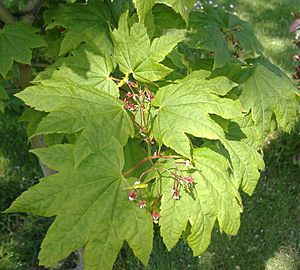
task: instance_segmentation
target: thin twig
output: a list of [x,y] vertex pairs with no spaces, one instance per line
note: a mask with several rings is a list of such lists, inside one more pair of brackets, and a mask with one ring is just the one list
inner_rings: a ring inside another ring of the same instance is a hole
[[127,171],[123,173],[123,176],[127,176],[128,175],[133,171],[144,163],[151,160],[156,159],[160,159],[160,158],[164,159],[179,158],[181,157],[173,155],[167,156],[158,156],[154,155],[156,156],[150,156],[146,157],[131,168]]

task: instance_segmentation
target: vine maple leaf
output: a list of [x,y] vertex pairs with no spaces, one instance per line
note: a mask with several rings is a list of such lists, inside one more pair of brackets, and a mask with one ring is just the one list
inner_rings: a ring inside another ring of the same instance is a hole
[[137,10],[137,13],[139,17],[139,20],[143,22],[145,20],[146,16],[155,4],[156,1],[154,0],[133,0],[133,2]]
[[48,17],[55,21],[47,25],[47,30],[57,26],[61,26],[67,29],[61,44],[59,54],[62,55],[77,48],[83,41],[91,45],[93,44],[97,47],[105,48],[107,51],[111,51],[112,49],[107,22],[109,21],[110,13],[109,9],[100,1],[88,1],[88,4],[62,4],[58,6],[54,6],[52,9],[48,10]]
[[191,194],[181,189],[181,196],[179,200],[174,200],[170,192],[171,187],[174,185],[174,176],[169,172],[175,169],[173,162],[167,162],[163,168],[167,168],[158,178],[162,186],[161,216],[160,220],[161,232],[164,242],[170,251],[178,241],[184,231],[187,230],[185,237],[195,256],[197,256],[207,248],[210,242],[211,234],[213,228],[216,221],[218,221],[221,230],[229,234],[236,234],[240,225],[241,199],[237,189],[228,172],[230,167],[229,161],[222,155],[213,150],[212,146],[208,144],[194,150],[194,168],[190,171],[185,168],[175,168],[184,171],[184,175],[189,175],[193,177],[194,183]]
[[18,62],[26,64],[30,64],[31,62],[32,53],[31,49],[41,47],[46,45],[46,42],[40,36],[36,35],[37,29],[19,22],[13,22],[5,25],[2,31],[0,31],[0,73],[4,78],[12,67],[14,60]]
[[138,258],[146,265],[152,248],[153,232],[152,218],[144,209],[140,209],[134,202],[130,202],[125,189],[128,185],[128,181],[123,177],[121,171],[124,165],[124,161],[122,147],[115,139],[111,139],[105,146],[90,156],[75,169],[74,145],[58,145],[45,149],[38,149],[33,151],[45,164],[59,173],[40,180],[40,183],[23,193],[5,212],[25,211],[47,217],[56,216],[43,241],[39,255],[40,265],[54,266],[61,260],[80,247],[85,246],[84,256],[85,260],[85,270],[111,269],[119,251],[126,240]]
[[43,72],[39,73],[38,77],[32,83],[41,83],[45,80],[53,79],[56,80],[64,80],[64,78],[67,78],[76,84],[84,86],[93,86],[98,89],[108,93],[115,97],[119,97],[119,90],[115,82],[111,79],[110,75],[114,68],[112,61],[109,55],[103,55],[94,53],[91,49],[86,46],[82,46],[79,50],[74,51],[73,55],[59,60],[49,67]]
[[261,45],[255,36],[249,24],[236,16],[220,9],[216,9],[212,7],[205,7],[203,11],[199,11],[191,13],[190,32],[190,46],[212,51],[214,52],[214,69],[224,66],[230,61],[232,52],[229,44],[233,42],[238,44],[246,52],[254,56],[256,54],[261,54],[262,49]]
[[[260,176],[260,171],[264,169],[264,163],[262,154],[258,151],[261,151],[261,146],[260,141],[253,122],[250,116],[248,115],[236,121],[238,123],[231,122],[228,126],[228,131],[224,139],[221,139],[222,144],[226,147],[229,155],[228,159],[231,161],[232,171],[235,180],[235,184],[237,187],[241,187],[244,191],[250,195],[252,194],[256,186]],[[223,152],[224,156],[226,154]]]
[[171,7],[178,13],[180,14],[187,24],[188,24],[189,18],[189,13],[192,9],[194,7],[195,1],[193,0],[156,0],[156,3],[162,3]]
[[241,109],[237,103],[230,99],[217,96],[224,95],[232,89],[233,85],[229,83],[228,79],[224,77],[220,77],[211,80],[201,79],[187,79],[180,83],[166,86],[159,89],[153,102],[154,106],[158,107],[156,117],[153,126],[152,135],[158,142],[170,147],[180,154],[187,157],[191,157],[190,148],[190,143],[188,138],[185,133],[198,137],[216,140],[224,138],[224,132],[221,126],[212,119],[210,115],[214,114],[222,117],[225,119],[232,119],[242,117]]
[[276,121],[283,130],[287,132],[290,132],[296,121],[299,114],[299,95],[296,88],[286,76],[282,74],[275,73],[263,65],[259,64],[253,67],[253,69],[248,72],[248,78],[241,86],[242,94],[241,92],[240,99],[242,104],[249,112],[251,109],[251,115],[256,127],[260,141],[262,141],[268,134],[271,130],[272,120],[273,114],[276,118]]
[[188,24],[189,14],[190,11],[193,7],[196,1],[192,0],[141,0],[133,0],[133,2],[137,10],[137,13],[139,17],[140,21],[144,21],[146,17],[146,16],[155,4],[156,3],[161,3],[171,7],[175,11],[180,14],[187,24]]
[[128,25],[128,12],[122,14],[119,21],[118,29],[113,29],[112,36],[115,47],[115,57],[121,71],[126,74],[132,73],[135,79],[142,82],[150,82],[160,80],[170,73],[172,70],[159,63],[159,62],[163,61],[167,54],[171,52],[174,47],[184,38],[182,32],[178,32],[168,34],[155,39],[151,43],[146,28],[142,22],[134,23],[130,29]]
[[76,165],[78,165],[82,160],[95,151],[104,144],[107,134],[116,138],[123,145],[127,143],[128,136],[133,135],[133,125],[130,117],[123,107],[124,103],[108,94],[93,87],[80,86],[66,79],[62,80],[49,80],[43,81],[43,84],[29,87],[26,90],[16,95],[20,98],[27,104],[39,111],[50,112],[39,124],[37,129],[34,135],[42,134],[61,133],[71,133],[82,132],[76,142],[75,155]]

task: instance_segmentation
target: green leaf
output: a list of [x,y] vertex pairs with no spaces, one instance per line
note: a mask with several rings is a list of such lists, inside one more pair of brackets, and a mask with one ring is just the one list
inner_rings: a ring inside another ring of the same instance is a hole
[[39,124],[44,117],[47,116],[47,113],[43,112],[37,111],[31,108],[26,108],[23,112],[19,119],[19,121],[23,122],[27,122],[27,135],[29,138],[34,136]]
[[152,13],[154,18],[155,32],[155,36],[160,36],[166,33],[167,32],[171,29],[186,29],[186,24],[182,17],[177,13],[170,7],[163,4],[157,4],[152,8]]
[[142,23],[145,20],[146,16],[155,4],[155,0],[133,0],[133,2],[137,10],[137,13],[139,17],[139,19]]
[[195,257],[205,251],[210,242],[212,230],[217,219],[220,230],[233,235],[237,233],[240,225],[240,213],[241,209],[240,202],[240,197],[237,189],[230,178],[228,171],[229,167],[229,162],[225,157],[219,154],[208,147],[202,147],[194,150],[194,158],[195,166],[193,170],[183,168],[179,168],[186,171],[182,174],[185,176],[191,175],[194,180],[194,185],[191,189],[192,195],[181,188],[180,193],[182,197],[178,200],[174,200],[170,191],[174,184],[174,176],[168,172],[173,171],[176,173],[176,169],[172,163],[167,164],[168,171],[162,174],[162,179],[160,179],[162,187],[161,216],[160,220],[161,232],[164,242],[169,250],[173,248],[186,228],[189,222],[191,226],[190,233],[187,238],[188,243],[192,249]]
[[171,7],[178,13],[180,14],[187,24],[188,24],[189,18],[189,13],[192,9],[195,3],[195,0],[156,0],[156,3],[162,3]]
[[3,29],[0,33],[0,72],[5,78],[10,68],[11,70],[14,61],[26,64],[30,64],[31,62],[32,53],[31,49],[34,48],[45,46],[46,44],[42,38],[35,33],[39,30],[29,26],[28,26],[19,22],[14,23],[6,24]]
[[96,54],[86,47],[84,46],[77,50],[71,56],[61,59],[48,68],[45,72],[39,73],[38,77],[34,81],[34,83],[41,82],[42,84],[44,79],[62,79],[67,78],[76,84],[84,86],[93,86],[98,89],[108,93],[115,97],[119,97],[119,90],[116,84],[111,78],[110,75],[114,69],[113,65],[112,60],[109,55],[101,56],[103,55]]
[[[125,173],[127,171],[137,164],[142,160],[147,157],[147,150],[146,152],[139,141],[131,139],[132,140],[129,140],[124,149],[125,161],[124,169]],[[145,162],[136,168],[133,172],[128,175],[128,177],[140,177],[143,172],[147,171],[150,167],[150,162],[148,161],[149,162]]]
[[194,136],[215,140],[224,138],[224,130],[209,116],[212,114],[218,115],[226,119],[233,119],[241,117],[241,110],[237,103],[230,99],[217,96],[221,93],[223,95],[231,90],[232,86],[225,77],[210,80],[200,79],[193,79],[176,84],[171,84],[159,90],[153,102],[154,106],[158,107],[157,112],[152,131],[152,135],[158,142],[170,147],[183,156],[190,157],[190,145],[189,140],[186,134],[190,134]]
[[235,184],[238,188],[241,187],[243,191],[251,195],[253,192],[256,186],[260,176],[260,171],[264,169],[264,165],[263,156],[257,151],[260,150],[261,152],[261,146],[260,141],[253,122],[251,118],[249,116],[241,118],[236,123],[230,122],[228,129],[228,133],[226,134],[226,138],[221,140],[221,141],[228,151],[232,166],[232,172],[235,180]]
[[9,98],[9,97],[6,90],[5,89],[5,88],[0,85],[0,100],[4,100]]
[[249,112],[251,109],[251,116],[254,121],[261,143],[271,130],[271,120],[274,114],[279,125],[285,132],[290,132],[297,120],[297,115],[299,111],[299,102],[297,98],[297,90],[291,81],[284,75],[280,75],[273,72],[265,66],[258,64],[248,73],[248,78],[241,86],[242,94],[241,92],[240,99],[242,104]]
[[118,29],[113,30],[112,34],[115,47],[115,57],[121,71],[126,74],[133,73],[134,78],[142,82],[156,81],[162,79],[172,71],[168,68],[159,63],[165,58],[167,54],[171,52],[174,47],[183,39],[183,32],[174,32],[156,39],[151,43],[147,33],[147,30],[143,23],[135,23],[129,30],[128,21],[128,13],[125,13],[120,17]]
[[126,144],[129,135],[133,135],[133,125],[129,115],[123,108],[123,102],[100,90],[90,87],[85,87],[74,84],[67,80],[61,81],[49,80],[40,85],[28,87],[27,89],[16,95],[20,98],[27,104],[39,111],[50,112],[39,124],[35,134],[70,133],[74,133],[82,131],[80,136],[76,143],[75,152],[76,166],[89,155],[105,144],[108,137],[112,136],[119,140],[122,145]]
[[49,16],[55,21],[53,23],[47,26],[47,30],[59,25],[67,29],[62,41],[59,54],[62,55],[77,48],[82,42],[86,42],[91,46],[102,48],[103,50],[110,51],[112,50],[111,42],[109,36],[109,32],[107,23],[110,13],[106,6],[100,1],[89,1],[88,4],[62,4],[58,6],[54,6],[49,12]]
[[121,174],[124,163],[122,147],[116,140],[112,139],[107,145],[91,155],[75,169],[74,145],[58,145],[45,149],[38,149],[33,151],[45,164],[59,173],[41,180],[38,184],[22,194],[11,206],[6,212],[24,211],[48,217],[56,216],[43,241],[39,256],[40,264],[51,267],[80,247],[85,246],[84,256],[85,260],[85,270],[112,269],[115,259],[125,240],[129,243],[135,254],[145,265],[148,261],[152,248],[153,228],[151,216],[144,209],[140,209],[134,202],[130,202],[125,189],[128,185],[128,181]]
[[235,50],[234,45],[236,43],[239,47],[239,54],[243,49],[243,54],[247,55],[256,56],[256,54],[261,54],[262,47],[257,39],[248,23],[242,20],[236,16],[224,11],[220,8],[215,8],[206,6],[203,11],[192,12],[190,22],[190,41],[189,45],[196,48],[204,49],[210,52],[214,52],[214,69],[221,67],[229,63]]

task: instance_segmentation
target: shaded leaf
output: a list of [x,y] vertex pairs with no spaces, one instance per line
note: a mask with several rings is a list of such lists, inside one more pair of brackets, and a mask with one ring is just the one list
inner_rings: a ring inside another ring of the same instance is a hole
[[23,24],[19,22],[14,23],[6,24],[3,29],[0,33],[0,72],[5,78],[10,68],[11,70],[14,61],[19,62],[25,64],[30,64],[31,62],[32,53],[31,49],[34,48],[45,46],[46,44],[42,38],[35,33],[39,30],[30,26]]
[[156,3],[162,3],[166,5],[171,6],[176,12],[180,14],[187,24],[188,24],[189,18],[189,13],[192,9],[196,1],[194,0],[156,0]]
[[240,98],[242,104],[249,112],[251,109],[251,115],[256,127],[259,138],[261,142],[268,134],[271,130],[271,120],[274,114],[278,125],[286,132],[290,132],[292,128],[297,120],[297,115],[299,111],[299,103],[297,90],[291,81],[286,76],[275,73],[265,66],[258,64],[248,72],[247,80],[241,85],[242,92]]
[[82,42],[85,42],[92,46],[106,48],[106,50],[111,50],[111,44],[109,36],[109,32],[107,23],[110,13],[107,7],[100,1],[89,1],[88,4],[62,4],[58,6],[54,6],[49,12],[49,16],[55,21],[48,25],[46,29],[50,29],[56,26],[60,26],[67,29],[61,44],[59,54],[62,55],[77,48]]

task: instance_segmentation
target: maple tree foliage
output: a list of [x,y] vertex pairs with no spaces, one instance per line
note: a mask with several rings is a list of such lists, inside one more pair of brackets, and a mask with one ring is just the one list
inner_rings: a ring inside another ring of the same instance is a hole
[[[240,225],[240,215],[243,209],[240,191],[252,194],[264,167],[262,145],[267,135],[277,129],[290,132],[299,117],[299,93],[287,76],[263,56],[263,49],[247,22],[221,9],[206,6],[200,10],[192,0],[144,0],[122,1],[90,0],[70,3],[48,3],[44,5],[42,31],[18,21],[6,23],[0,33],[0,75],[8,78],[14,63],[30,64],[32,49],[39,48],[38,56],[52,65],[45,68],[37,68],[30,86],[16,95],[28,106],[20,119],[28,122],[28,137],[45,136],[47,144],[45,148],[31,150],[42,162],[58,173],[42,179],[13,202],[6,212],[28,212],[47,217],[56,216],[42,243],[39,259],[41,265],[52,267],[80,247],[84,247],[85,269],[111,269],[125,240],[140,260],[146,265],[152,250],[154,226],[159,226],[163,241],[170,251],[182,236],[197,256],[208,247],[214,225],[227,234],[236,235]],[[1,100],[9,98],[4,89],[0,87]]]

